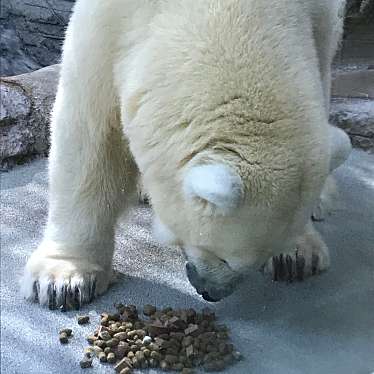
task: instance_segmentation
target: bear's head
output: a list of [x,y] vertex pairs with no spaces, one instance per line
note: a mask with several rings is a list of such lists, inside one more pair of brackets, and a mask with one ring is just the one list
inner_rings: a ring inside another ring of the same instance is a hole
[[295,240],[302,232],[309,219],[326,177],[328,154],[317,147],[318,151],[314,151],[310,141],[305,142],[293,137],[290,141],[281,140],[283,126],[281,122],[274,127],[280,134],[274,145],[272,141],[249,136],[247,144],[239,144],[235,135],[223,145],[218,142],[200,152],[194,153],[179,162],[179,167],[167,176],[172,156],[157,171],[151,172],[152,166],[145,173],[145,185],[149,190],[156,215],[154,232],[161,242],[181,245],[187,260],[186,269],[188,278],[199,294],[209,301],[217,301],[231,294],[246,272],[259,269],[271,256],[290,251],[295,247]]

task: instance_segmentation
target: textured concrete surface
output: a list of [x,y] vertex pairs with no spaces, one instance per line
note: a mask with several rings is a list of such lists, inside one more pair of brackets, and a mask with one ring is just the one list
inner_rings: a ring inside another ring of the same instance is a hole
[[[334,210],[325,222],[318,225],[332,251],[332,267],[327,273],[301,283],[285,284],[272,283],[259,273],[252,274],[236,293],[222,302],[212,305],[221,320],[231,328],[235,344],[244,354],[245,360],[228,370],[228,374],[368,374],[374,372],[374,156],[355,150],[348,163],[336,172],[341,193],[334,203]],[[40,240],[47,211],[46,160],[39,160],[1,175],[1,372],[8,374],[49,374],[82,373],[78,365],[85,345],[85,336],[94,326],[81,327],[76,324],[75,312],[63,313],[56,311],[52,312],[21,300],[18,290],[18,281],[27,258]],[[200,308],[207,304],[198,297],[188,282],[184,273],[184,262],[178,248],[162,248],[155,243],[149,231],[152,213],[150,207],[136,207],[119,225],[117,233],[117,251],[115,257],[115,267],[122,274],[118,282],[103,296],[82,311],[91,313],[92,319],[103,310],[110,309],[114,302],[120,301],[140,305],[148,302],[163,306],[185,307],[190,306]],[[61,327],[73,327],[75,335],[68,346],[61,346],[56,333]],[[113,373],[113,368],[96,363],[87,373]],[[150,369],[149,374],[158,373]]]

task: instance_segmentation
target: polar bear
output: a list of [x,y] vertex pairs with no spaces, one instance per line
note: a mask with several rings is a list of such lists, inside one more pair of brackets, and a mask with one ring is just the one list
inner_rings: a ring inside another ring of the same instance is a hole
[[53,111],[49,165],[49,213],[43,240],[27,263],[22,281],[22,293],[26,298],[54,308],[78,307],[106,290],[111,279],[115,223],[120,214],[133,203],[139,171],[150,197],[155,214],[155,232],[162,242],[180,244],[187,259],[187,276],[199,294],[209,301],[217,301],[230,294],[248,270],[257,269],[267,262],[269,271],[280,270],[290,279],[322,271],[329,266],[328,249],[314,228],[310,218],[330,172],[346,159],[350,150],[350,142],[344,133],[328,124],[330,85],[330,65],[340,39],[345,5],[343,0],[77,0],[67,32],[63,52],[61,75]]

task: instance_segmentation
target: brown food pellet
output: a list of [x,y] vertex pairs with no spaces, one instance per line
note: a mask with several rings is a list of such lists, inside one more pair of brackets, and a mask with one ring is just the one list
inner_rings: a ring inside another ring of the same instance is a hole
[[120,341],[123,340],[123,341],[127,339],[127,333],[125,332],[119,332],[115,334],[112,336]]
[[63,333],[59,334],[59,340],[61,344],[67,344],[69,341],[67,334],[64,331]]
[[107,354],[111,352],[111,347],[107,347],[104,349],[104,353]]
[[78,316],[77,319],[78,324],[81,325],[89,323],[90,317],[86,315],[82,316]]
[[149,317],[150,316],[154,314],[157,310],[155,306],[149,304],[145,304],[147,305],[144,305],[143,309],[143,313],[144,315]]
[[101,339],[106,341],[111,339],[111,335],[108,331],[104,330],[100,332],[99,337]]
[[113,338],[106,341],[107,348],[108,347],[114,347],[118,345],[119,344],[119,340],[117,339]]
[[93,345],[96,340],[97,340],[99,339],[95,336],[89,336],[86,338],[88,343],[92,345]]
[[114,366],[114,369],[118,372],[120,372],[126,368],[131,369],[132,369],[133,365],[132,364],[132,360],[126,357],[125,357]]
[[59,334],[62,334],[64,333],[68,336],[66,337],[71,337],[72,335],[72,329],[68,328],[65,328],[61,330],[60,329]]
[[92,367],[92,362],[93,362],[92,358],[84,357],[80,362],[80,366],[83,370],[84,369]]

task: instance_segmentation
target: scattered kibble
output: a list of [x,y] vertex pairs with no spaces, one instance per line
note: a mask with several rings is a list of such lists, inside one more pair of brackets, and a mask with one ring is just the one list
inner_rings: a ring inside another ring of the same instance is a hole
[[[235,350],[229,339],[228,328],[224,325],[217,324],[215,313],[208,308],[204,309],[199,313],[192,309],[175,310],[170,307],[159,310],[154,306],[146,304],[143,308],[144,320],[140,317],[137,308],[133,305],[116,304],[117,312],[113,314],[107,313],[102,313],[99,327],[86,338],[91,347],[85,349],[86,354],[81,363],[81,368],[92,366],[92,356],[98,357],[99,362],[113,364],[116,372],[120,374],[131,374],[134,369],[160,368],[165,371],[177,371],[183,374],[194,374],[194,368],[200,367],[207,371],[222,371],[229,366],[242,359],[241,354]],[[89,316],[78,316],[78,324],[84,324],[89,322]],[[69,329],[60,330],[60,342],[62,337],[68,338]]]
[[80,366],[83,370],[84,369],[92,367],[92,362],[93,362],[92,358],[90,358],[86,356],[80,361]]
[[64,333],[68,336],[66,337],[71,337],[72,335],[72,329],[68,328],[65,328],[61,330],[60,329],[59,334],[62,334]]
[[144,305],[143,309],[143,313],[144,315],[149,317],[156,313],[157,310],[155,306],[147,304],[148,305]]
[[68,335],[67,336],[66,332],[63,332],[59,334],[59,340],[61,344],[67,344],[69,342]]
[[111,352],[109,352],[107,356],[107,362],[111,364],[114,364],[116,362],[116,358],[115,353]]
[[121,370],[120,374],[131,374],[132,372],[133,371],[129,368],[128,367],[124,368],[123,370]]
[[82,315],[84,316],[77,316],[77,321],[79,325],[81,325],[89,323],[90,319],[91,318],[87,315]]

